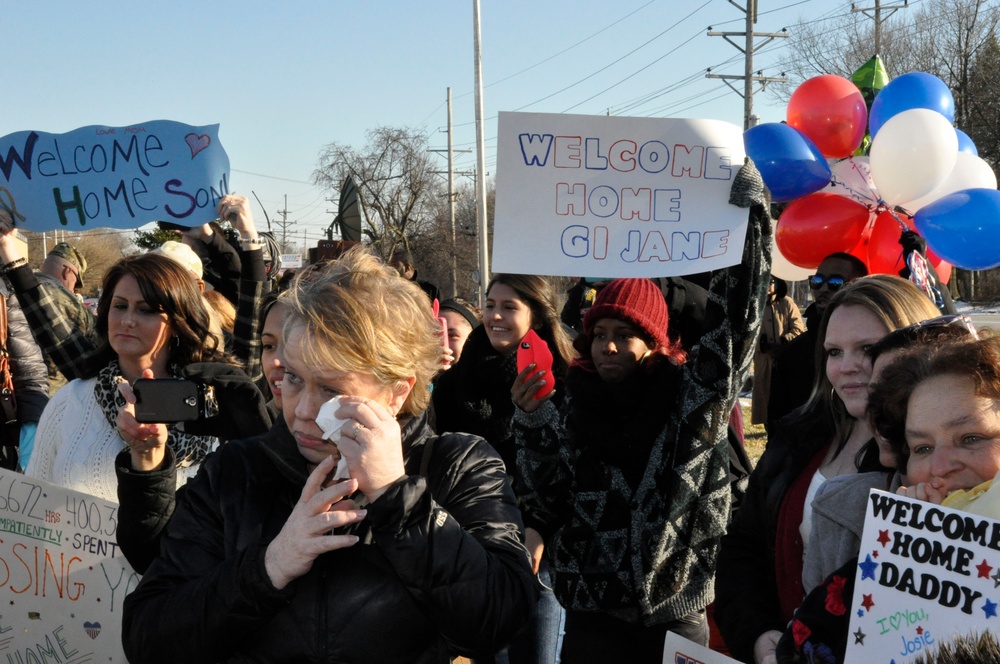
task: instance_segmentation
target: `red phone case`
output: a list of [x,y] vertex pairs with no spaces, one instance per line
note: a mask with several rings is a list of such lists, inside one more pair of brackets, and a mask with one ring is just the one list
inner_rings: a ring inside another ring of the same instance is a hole
[[535,395],[536,400],[543,398],[554,390],[554,380],[551,375],[553,361],[553,357],[545,341],[539,337],[534,330],[530,330],[520,342],[517,352],[517,365],[519,373],[534,362],[535,368],[529,376],[533,375],[539,371],[546,371],[545,383]]

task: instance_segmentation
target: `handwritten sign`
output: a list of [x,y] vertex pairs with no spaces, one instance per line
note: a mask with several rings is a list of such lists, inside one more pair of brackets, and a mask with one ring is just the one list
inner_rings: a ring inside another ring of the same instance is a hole
[[16,223],[27,230],[42,231],[68,227],[77,228],[107,227],[132,229],[154,220],[165,220],[191,227],[213,220],[218,199],[229,192],[229,160],[218,138],[218,124],[198,127],[162,120],[125,127],[87,126],[61,135],[27,130],[0,137],[0,204],[13,214]]
[[496,272],[603,277],[653,277],[689,274],[735,265],[741,260],[748,212],[728,204],[731,185],[745,157],[741,128],[719,121],[542,114],[500,113],[499,120],[493,266]]
[[928,503],[874,490],[870,494],[859,560],[859,568],[851,610],[852,614],[846,661],[903,664],[957,635],[1000,629],[1000,522]]
[[122,606],[125,595],[137,585],[139,577],[126,562],[116,544],[117,506],[113,503],[12,472],[0,469],[0,659],[6,662],[125,662],[121,641]]
[[666,635],[662,664],[738,664],[737,660],[723,655],[672,632],[668,631]]

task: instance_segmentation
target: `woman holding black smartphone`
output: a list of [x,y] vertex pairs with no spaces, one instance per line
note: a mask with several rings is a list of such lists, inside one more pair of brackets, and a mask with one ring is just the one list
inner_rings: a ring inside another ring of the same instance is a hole
[[41,417],[34,450],[25,474],[112,501],[118,501],[114,459],[124,449],[130,450],[133,469],[149,470],[161,463],[164,443],[168,443],[180,466],[179,481],[186,480],[218,442],[216,437],[187,434],[181,426],[136,422],[129,387],[138,378],[178,377],[182,368],[193,363],[226,361],[215,335],[210,334],[210,316],[200,292],[185,268],[164,255],[153,253],[123,258],[106,272],[97,312],[98,347],[85,359],[83,376],[71,381],[53,396]]

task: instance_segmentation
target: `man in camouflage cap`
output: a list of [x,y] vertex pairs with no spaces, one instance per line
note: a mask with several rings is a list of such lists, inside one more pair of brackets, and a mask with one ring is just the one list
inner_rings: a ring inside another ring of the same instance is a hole
[[83,288],[83,275],[87,269],[87,262],[83,254],[70,244],[66,242],[60,242],[48,254],[42,265],[42,272],[59,282],[71,293]]

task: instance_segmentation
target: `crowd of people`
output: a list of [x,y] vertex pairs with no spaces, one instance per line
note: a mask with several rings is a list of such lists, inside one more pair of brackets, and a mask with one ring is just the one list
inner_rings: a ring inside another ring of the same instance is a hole
[[[733,181],[729,203],[748,215],[741,263],[690,279],[580,278],[561,310],[552,279],[537,275],[493,274],[482,310],[417,278],[414,257],[404,250],[384,259],[362,246],[278,281],[269,271],[247,198],[227,194],[216,210],[235,230],[230,241],[217,222],[183,230],[157,250],[121,258],[104,273],[95,316],[74,293],[90,275],[84,254],[66,242],[55,246],[35,273],[11,217],[0,209],[0,276],[17,407],[1,429],[4,467],[119,503],[118,545],[142,580],[125,600],[122,633],[126,656],[136,662],[219,661],[492,662],[517,664],[660,663],[667,631],[716,647],[747,663],[806,662],[819,649],[844,662],[849,616],[831,614],[824,601],[834,574],[854,578],[869,488],[882,489],[996,518],[1000,512],[1000,338],[974,329],[965,317],[940,317],[942,303],[900,276],[872,275],[854,255],[832,254],[809,280],[814,301],[803,314],[770,269],[772,222],[767,190],[749,161]],[[168,377],[192,382],[199,395],[196,417],[161,422],[144,414],[143,388]],[[767,426],[768,446],[753,471],[742,445],[742,415],[737,401],[753,366],[753,422]],[[518,351],[530,336],[548,346],[552,366],[519,363]]]

